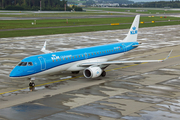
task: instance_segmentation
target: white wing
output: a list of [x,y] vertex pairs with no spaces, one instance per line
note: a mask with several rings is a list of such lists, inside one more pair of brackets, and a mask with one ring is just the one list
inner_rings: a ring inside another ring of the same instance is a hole
[[99,66],[100,65],[105,65],[118,64],[116,65],[120,64],[131,63],[137,64],[149,62],[163,62],[168,59],[173,50],[171,50],[167,57],[165,59],[161,60],[144,60],[130,61],[114,61],[100,62],[95,62],[83,63],[78,66],[81,67],[85,67],[95,65]]
[[41,50],[42,52],[47,53],[52,53],[52,51],[46,50],[46,40],[43,47]]

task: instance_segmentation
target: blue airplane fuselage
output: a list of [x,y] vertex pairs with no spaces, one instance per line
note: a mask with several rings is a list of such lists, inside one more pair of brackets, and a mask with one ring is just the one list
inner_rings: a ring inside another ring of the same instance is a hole
[[[96,59],[97,58],[101,60],[108,61],[114,59],[116,59],[126,52],[131,50],[137,47],[140,44],[137,42],[120,42],[122,43],[117,43],[105,45],[91,47],[79,49],[70,50],[66,51],[55,52],[53,53],[43,54],[32,56],[25,58],[20,62],[24,64],[25,65],[19,64],[14,68],[10,74],[10,77],[29,77],[27,76],[32,77],[38,75],[50,74],[54,72],[58,72],[63,70],[72,71],[77,71],[82,70],[82,68],[77,66],[73,68],[72,66],[77,63],[80,62],[82,63],[88,61],[95,61]],[[68,66],[64,67],[66,66],[64,65],[70,65]]]

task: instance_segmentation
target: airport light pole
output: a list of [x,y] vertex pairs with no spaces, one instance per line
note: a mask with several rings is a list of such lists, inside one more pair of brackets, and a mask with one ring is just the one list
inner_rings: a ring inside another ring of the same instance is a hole
[[3,10],[4,1],[5,0],[2,0],[2,8]]
[[40,2],[40,12],[41,10],[41,0]]

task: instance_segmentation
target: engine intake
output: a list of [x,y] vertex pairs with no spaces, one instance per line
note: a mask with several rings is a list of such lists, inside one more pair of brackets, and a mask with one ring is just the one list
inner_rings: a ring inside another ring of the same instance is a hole
[[98,77],[102,74],[103,70],[99,67],[90,67],[86,68],[83,72],[83,75],[87,78],[94,78]]

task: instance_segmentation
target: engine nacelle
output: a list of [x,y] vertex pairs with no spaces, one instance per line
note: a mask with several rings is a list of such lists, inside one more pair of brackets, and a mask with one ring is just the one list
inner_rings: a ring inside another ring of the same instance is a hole
[[103,71],[100,67],[91,67],[93,66],[87,68],[83,71],[83,75],[87,78],[95,78],[100,76]]

